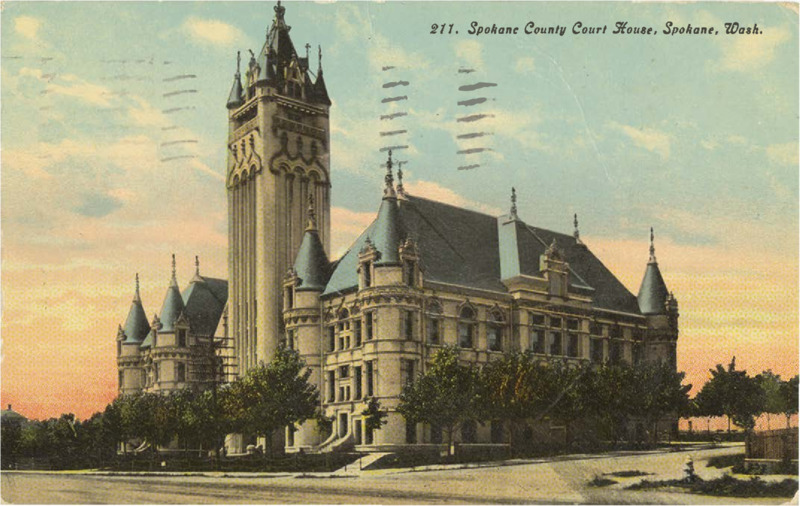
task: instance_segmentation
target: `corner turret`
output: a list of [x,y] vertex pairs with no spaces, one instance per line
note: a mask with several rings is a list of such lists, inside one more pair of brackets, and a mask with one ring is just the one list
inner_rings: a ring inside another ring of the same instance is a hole
[[226,107],[229,109],[234,109],[240,107],[244,102],[244,96],[241,82],[240,65],[241,57],[240,52],[237,51],[237,66],[233,84],[229,96]]
[[397,196],[394,186],[392,153],[390,149],[386,165],[387,171],[385,177],[385,185],[383,199],[377,216],[372,239],[373,245],[380,254],[375,266],[400,264],[399,251],[403,238],[402,224],[397,203]]
[[185,309],[184,303],[179,289],[176,277],[175,255],[173,253],[172,258],[172,275],[169,287],[162,306],[161,313],[161,329],[158,331],[161,333],[174,331],[174,325]]
[[654,239],[653,230],[651,226],[650,233],[650,256],[637,298],[641,313],[645,315],[666,314],[666,304],[669,294],[668,290],[662,276],[655,256]]
[[145,337],[150,330],[150,326],[143,308],[139,290],[139,277],[137,272],[136,279],[135,292],[129,312],[122,330],[125,337],[124,343],[140,343]]

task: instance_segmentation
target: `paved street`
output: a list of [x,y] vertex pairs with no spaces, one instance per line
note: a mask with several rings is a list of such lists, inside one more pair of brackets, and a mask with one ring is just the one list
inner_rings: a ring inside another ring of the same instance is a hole
[[[619,484],[601,488],[590,487],[587,482],[601,473],[636,470],[653,474],[650,479],[680,478],[687,455],[693,455],[699,475],[707,479],[721,474],[719,470],[705,468],[708,457],[740,452],[742,448],[720,448],[715,450],[576,458],[456,469],[367,471],[359,474],[317,475],[302,478],[295,474],[276,474],[252,476],[199,475],[181,475],[115,476],[79,473],[2,472],[2,497],[5,502],[18,503],[375,503],[383,504],[398,503],[654,503],[664,504],[717,503],[723,504],[754,503],[753,499],[718,498],[669,492],[626,491],[621,488],[642,478],[615,478]],[[761,503],[778,504],[786,501],[779,499],[761,499]]]

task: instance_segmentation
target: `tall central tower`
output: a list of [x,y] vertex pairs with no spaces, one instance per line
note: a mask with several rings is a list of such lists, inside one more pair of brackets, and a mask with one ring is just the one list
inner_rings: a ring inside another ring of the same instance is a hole
[[316,212],[320,238],[326,251],[330,255],[330,212],[329,99],[322,73],[320,49],[316,76],[309,68],[309,45],[305,44],[305,56],[299,56],[289,35],[290,28],[284,20],[285,8],[279,3],[274,7],[275,18],[266,36],[265,44],[257,55],[252,52],[242,81],[239,56],[232,89],[226,105],[229,112],[228,159],[226,181],[229,221],[229,313],[239,375],[260,362],[270,360],[282,337],[282,280],[293,263],[301,243],[307,216],[307,204],[309,193],[317,204]]

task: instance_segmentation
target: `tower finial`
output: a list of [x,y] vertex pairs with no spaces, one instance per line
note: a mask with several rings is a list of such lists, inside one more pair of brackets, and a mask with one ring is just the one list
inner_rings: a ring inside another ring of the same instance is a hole
[[199,256],[196,255],[195,259],[195,263],[196,269],[195,275],[198,276],[200,275],[200,269]]
[[517,208],[517,197],[515,187],[512,187],[511,196],[511,200],[510,217],[515,220],[518,219]]
[[134,302],[137,302],[141,300],[140,297],[140,281],[138,271],[135,275],[135,287]]
[[308,195],[308,208],[307,212],[308,218],[308,222],[306,227],[306,231],[312,231],[317,229],[315,213],[314,204],[314,200],[313,193],[310,192]]
[[321,73],[322,71],[322,54],[321,45],[318,45],[318,73]]
[[241,51],[237,51],[237,60],[236,75],[239,76],[240,76],[240,71],[241,55]]
[[309,52],[311,45],[308,43],[306,43],[304,47],[305,47],[306,51],[306,59],[308,62],[309,56]]
[[283,24],[284,20],[285,11],[286,9],[281,4],[281,0],[277,0],[277,4],[274,8],[274,10],[276,14],[276,20],[281,24]]
[[405,196],[403,182],[403,176],[402,165],[408,162],[406,161],[399,161],[395,163],[397,163],[398,169],[397,173],[398,183],[396,189],[398,196]]
[[655,251],[654,242],[654,232],[653,227],[650,227],[650,245],[649,252],[650,254],[649,263],[656,263]]
[[573,220],[574,227],[574,231],[573,235],[576,241],[576,243],[580,244],[582,243],[580,238],[579,225],[578,220],[577,213],[574,213],[574,222]]
[[384,198],[396,196],[394,186],[394,180],[392,172],[393,165],[392,156],[392,150],[389,150],[386,165],[385,185],[384,194]]
[[171,274],[171,284],[177,286],[176,269],[176,264],[175,255],[173,252],[172,256],[171,269],[172,269]]

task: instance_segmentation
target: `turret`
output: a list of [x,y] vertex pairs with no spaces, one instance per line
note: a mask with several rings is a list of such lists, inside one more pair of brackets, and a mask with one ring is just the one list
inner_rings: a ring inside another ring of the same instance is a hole
[[227,109],[234,109],[240,107],[244,102],[243,88],[241,82],[240,65],[241,57],[240,52],[237,52],[237,66],[233,84],[229,96],[227,103]]
[[300,247],[293,266],[294,271],[298,279],[295,291],[316,291],[321,293],[324,289],[328,279],[329,269],[329,262],[318,233],[313,202],[313,196],[309,195],[308,199],[309,203],[308,212],[308,221]]
[[654,240],[654,236],[652,226],[650,232],[650,256],[637,298],[641,313],[647,315],[666,314],[666,304],[669,293],[660,271],[655,255]]
[[145,337],[150,330],[150,326],[143,308],[139,288],[139,277],[137,272],[136,279],[135,291],[130,309],[123,328],[125,339],[122,343],[140,343]]
[[161,309],[161,317],[160,321],[162,326],[159,332],[161,333],[174,331],[174,325],[184,310],[185,306],[179,289],[176,277],[175,255],[173,253],[172,258],[172,274],[170,284]]
[[396,265],[400,264],[399,249],[404,236],[397,200],[397,195],[394,187],[392,170],[393,164],[391,151],[389,151],[386,166],[385,185],[383,198],[371,239],[375,248],[380,254],[375,266]]

